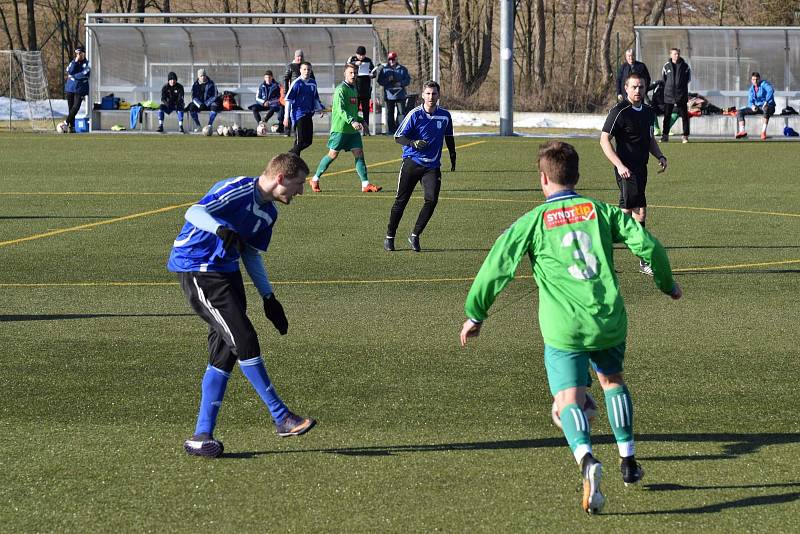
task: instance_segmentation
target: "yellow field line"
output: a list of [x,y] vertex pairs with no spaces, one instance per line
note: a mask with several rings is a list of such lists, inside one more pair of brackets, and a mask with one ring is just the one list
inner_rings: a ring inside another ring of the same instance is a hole
[[99,191],[77,192],[54,192],[38,191],[36,192],[0,192],[1,196],[183,196],[194,195],[197,193],[165,192],[123,192]]
[[[355,285],[378,284],[413,283],[472,282],[476,277],[456,277],[454,278],[380,279],[366,280],[310,280],[288,281],[272,281],[272,285],[287,285],[301,286],[324,285]],[[142,287],[177,286],[179,282],[77,282],[71,283],[64,282],[60,283],[0,283],[0,288],[36,288],[59,287]],[[800,263],[800,259],[791,260],[703,267],[673,269],[673,273],[688,273],[700,271],[709,271],[796,264]],[[531,279],[533,275],[522,275],[514,277],[518,279]],[[253,285],[249,281],[246,285]]]
[[[401,162],[403,158],[395,158],[397,159],[388,160],[367,165],[368,169],[376,167],[388,165]],[[327,177],[351,173],[356,171],[355,167],[345,170],[327,173],[323,176]],[[461,149],[470,147],[485,143],[487,141],[477,141],[469,143],[457,146],[457,149]],[[444,150],[447,151],[446,147]]]
[[766,262],[728,265],[718,266],[701,267],[689,268],[673,269],[673,272],[680,273],[702,271],[727,270],[728,269],[741,269],[745,268],[758,267],[782,265],[793,264],[800,263],[800,259],[790,260],[771,262]]
[[194,203],[185,203],[183,204],[175,205],[139,213],[132,214],[103,221],[85,224],[46,232],[22,238],[5,241],[0,241],[0,247],[23,242],[49,237],[65,233],[88,229],[103,225],[139,218],[189,206]]
[[666,205],[651,205],[648,207],[655,208],[679,209],[716,212],[737,213],[761,215],[769,215],[791,217],[796,217],[800,218],[800,213],[771,212],[767,211],[742,210],[740,209],[716,208],[702,207],[680,206]]

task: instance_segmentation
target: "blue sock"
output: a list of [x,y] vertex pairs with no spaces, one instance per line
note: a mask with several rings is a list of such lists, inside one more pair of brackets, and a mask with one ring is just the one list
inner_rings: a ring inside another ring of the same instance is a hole
[[274,421],[277,423],[283,420],[290,411],[279,397],[271,383],[261,356],[246,360],[239,360],[240,367],[243,373],[267,406]]
[[177,117],[179,122],[183,122],[183,120],[184,116],[183,111],[177,111]]
[[190,111],[190,116],[197,127],[198,127],[202,126],[200,125],[198,113],[194,111]]
[[158,119],[161,123],[164,120],[165,114],[164,112],[160,110],[157,115],[158,115]]
[[203,433],[213,434],[216,423],[217,416],[223,399],[230,374],[209,364],[204,375],[201,388],[201,399],[199,412],[195,431],[195,435]]
[[217,114],[217,112],[211,111],[209,117],[209,121],[208,125],[213,127],[213,123]]

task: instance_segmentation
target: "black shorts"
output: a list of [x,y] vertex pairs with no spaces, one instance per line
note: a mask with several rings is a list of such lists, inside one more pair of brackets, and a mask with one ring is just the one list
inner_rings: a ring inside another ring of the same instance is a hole
[[235,365],[237,359],[246,360],[262,355],[255,329],[246,314],[246,297],[241,271],[227,273],[213,272],[186,272],[178,273],[179,282],[190,306],[209,326],[208,333],[208,351],[210,364],[226,372],[231,372]]
[[647,168],[633,168],[629,167],[631,175],[628,179],[622,179],[615,168],[615,175],[618,186],[620,190],[619,201],[619,207],[626,209],[630,209],[646,207],[646,197],[645,192],[647,181]]

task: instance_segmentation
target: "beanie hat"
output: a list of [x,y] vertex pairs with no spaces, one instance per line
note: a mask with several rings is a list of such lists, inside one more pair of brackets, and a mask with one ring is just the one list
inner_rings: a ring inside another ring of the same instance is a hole
[[174,72],[169,72],[167,78],[169,82],[169,80],[173,80],[177,81],[178,78],[176,73]]

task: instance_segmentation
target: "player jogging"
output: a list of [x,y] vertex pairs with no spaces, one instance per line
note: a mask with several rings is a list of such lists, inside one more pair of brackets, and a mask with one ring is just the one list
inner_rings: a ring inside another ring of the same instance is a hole
[[[657,158],[662,171],[667,169],[667,160],[661,151],[653,134],[653,122],[656,116],[653,108],[643,102],[646,88],[643,76],[632,72],[624,82],[626,98],[611,109],[602,129],[600,143],[605,156],[614,165],[616,181],[620,191],[619,205],[624,213],[632,215],[641,225],[645,226],[647,205],[645,191],[647,183],[647,166],[650,152]],[[640,272],[650,276],[654,275],[651,267],[645,260],[640,260]],[[611,137],[615,139],[616,151],[611,143]]]
[[421,181],[424,191],[424,201],[413,230],[408,239],[413,251],[421,252],[419,238],[432,216],[437,203],[441,184],[441,157],[443,145],[447,143],[451,164],[451,172],[456,170],[456,155],[452,121],[450,114],[447,110],[438,106],[440,95],[440,85],[434,81],[428,81],[423,84],[422,96],[423,104],[410,111],[403,120],[394,135],[395,141],[403,146],[401,170],[399,174],[396,198],[391,210],[384,246],[385,251],[395,251],[395,234],[405,208],[417,183]]
[[284,127],[289,129],[290,121],[294,123],[296,135],[294,145],[289,151],[299,156],[301,152],[313,143],[313,123],[312,119],[315,112],[319,111],[321,117],[323,113],[323,107],[320,101],[316,82],[311,76],[312,65],[304,60],[300,65],[300,77],[293,81],[285,97]]
[[311,181],[312,192],[321,192],[319,180],[330,165],[338,156],[340,151],[352,151],[355,161],[356,170],[361,182],[362,192],[379,192],[382,188],[369,182],[363,150],[363,144],[361,134],[364,130],[364,126],[358,117],[358,94],[355,88],[356,66],[352,64],[346,64],[344,71],[344,80],[336,89],[333,96],[331,119],[331,129],[328,144],[329,151],[320,161],[316,172]]
[[547,201],[521,217],[497,239],[479,271],[466,299],[465,310],[467,317],[459,336],[463,347],[470,337],[477,336],[496,297],[513,278],[520,262],[526,256],[531,259],[534,278],[539,289],[539,324],[545,346],[544,359],[550,389],[558,406],[563,432],[574,457],[580,466],[583,480],[582,509],[591,515],[600,512],[606,500],[600,490],[603,466],[593,457],[589,424],[583,411],[589,364],[593,367],[603,390],[609,421],[619,449],[622,477],[625,484],[637,483],[643,476],[643,470],[634,457],[633,411],[631,395],[623,379],[623,365],[627,327],[627,318],[613,264],[613,243],[622,243],[653,266],[655,286],[676,300],[682,296],[681,288],[673,279],[664,247],[639,224],[616,207],[580,195],[573,190],[579,179],[579,157],[570,144],[554,141],[540,146],[538,161],[540,184]]
[[316,423],[313,419],[300,417],[292,413],[277,394],[266,371],[257,335],[246,313],[246,296],[239,265],[240,258],[262,298],[265,314],[282,336],[288,332],[288,322],[282,307],[275,296],[259,252],[266,252],[278,214],[275,201],[288,205],[293,197],[302,193],[308,169],[304,161],[294,154],[281,154],[272,159],[260,176],[231,178],[216,183],[199,202],[188,209],[185,216],[186,222],[174,242],[167,266],[170,271],[178,273],[178,279],[191,308],[208,324],[208,344],[209,362],[202,381],[200,407],[194,434],[184,442],[185,451],[191,455],[218,457],[223,453],[223,444],[213,436],[217,417],[231,373],[237,361],[241,369],[269,410],[279,435],[283,437],[304,434]]

